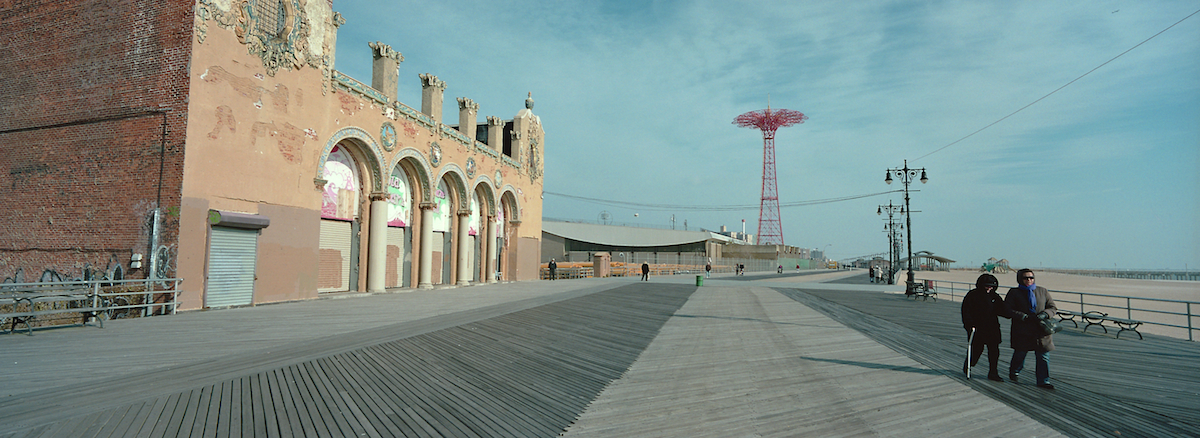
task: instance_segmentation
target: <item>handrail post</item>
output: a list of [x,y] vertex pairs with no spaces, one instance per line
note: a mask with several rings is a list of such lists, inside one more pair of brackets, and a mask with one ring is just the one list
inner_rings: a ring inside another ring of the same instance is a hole
[[1127,305],[1127,319],[1132,319],[1131,308],[1131,299],[1130,297],[1126,297]]
[[1189,341],[1194,341],[1193,336],[1192,314],[1191,307],[1191,302],[1186,303],[1188,318],[1187,316],[1188,324],[1188,335]]

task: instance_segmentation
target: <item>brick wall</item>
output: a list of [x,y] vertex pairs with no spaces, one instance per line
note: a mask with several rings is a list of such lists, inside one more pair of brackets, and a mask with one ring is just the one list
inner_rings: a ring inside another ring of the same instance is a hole
[[118,266],[124,278],[144,278],[145,270],[128,270],[131,253],[150,254],[152,210],[160,206],[165,213],[157,243],[171,250],[177,240],[177,221],[172,214],[179,207],[185,134],[193,2],[175,0],[29,1],[0,0],[0,99],[0,218],[0,282],[25,282],[83,278],[110,278]]

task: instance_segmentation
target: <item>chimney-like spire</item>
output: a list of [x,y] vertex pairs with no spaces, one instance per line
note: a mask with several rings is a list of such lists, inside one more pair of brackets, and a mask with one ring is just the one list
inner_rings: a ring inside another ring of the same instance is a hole
[[372,88],[376,89],[392,100],[396,100],[398,91],[398,69],[399,65],[403,60],[402,54],[392,49],[390,46],[377,41],[368,44],[373,52],[373,57]]
[[436,76],[426,73],[418,75],[422,82],[422,112],[429,116],[436,122],[440,123],[442,119],[443,99],[446,86],[445,82],[440,80]]
[[458,97],[459,109],[459,131],[465,135],[473,141],[476,139],[476,128],[479,105],[470,99],[463,97]]

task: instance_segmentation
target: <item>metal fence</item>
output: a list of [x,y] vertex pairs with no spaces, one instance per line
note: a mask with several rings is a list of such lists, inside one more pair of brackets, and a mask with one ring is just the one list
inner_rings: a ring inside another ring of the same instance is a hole
[[[1097,311],[1117,317],[1140,321],[1147,325],[1161,327],[1161,334],[1176,337],[1185,337],[1190,341],[1195,341],[1195,335],[1200,326],[1200,302],[1124,296],[1049,289],[1059,309],[1082,312]],[[961,301],[961,297],[974,287],[973,283],[958,282],[938,280],[922,280],[932,281],[937,290],[939,296],[949,295],[951,301]],[[1000,286],[1006,288],[1012,286]]]
[[[0,331],[6,328],[15,330],[18,322],[29,327],[51,327],[69,324],[64,322],[80,318],[82,314],[114,319],[172,314],[177,313],[179,286],[183,279],[172,278],[166,279],[112,280],[48,282],[30,283],[0,283]],[[91,316],[84,315],[84,323]]]
[[[629,253],[625,261],[619,256],[611,261],[609,275],[613,277],[641,276],[641,262],[645,262],[650,266],[650,276],[704,274],[707,257],[685,253],[681,255],[676,253],[639,253]],[[774,259],[723,258],[712,261],[712,274],[733,274],[738,263],[745,266],[745,272],[776,272],[779,263]],[[590,278],[594,276],[593,266],[562,266],[566,263],[560,263],[556,271],[556,279]],[[544,263],[540,269],[539,279],[550,279],[548,267]],[[794,266],[784,266],[785,273],[795,271]]]

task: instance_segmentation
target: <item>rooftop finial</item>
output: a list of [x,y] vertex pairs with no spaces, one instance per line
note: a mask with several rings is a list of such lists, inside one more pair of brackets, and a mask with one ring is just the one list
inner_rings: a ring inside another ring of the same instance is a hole
[[534,101],[532,98],[532,94],[530,91],[527,98],[525,102],[525,107],[531,111],[534,105]]

